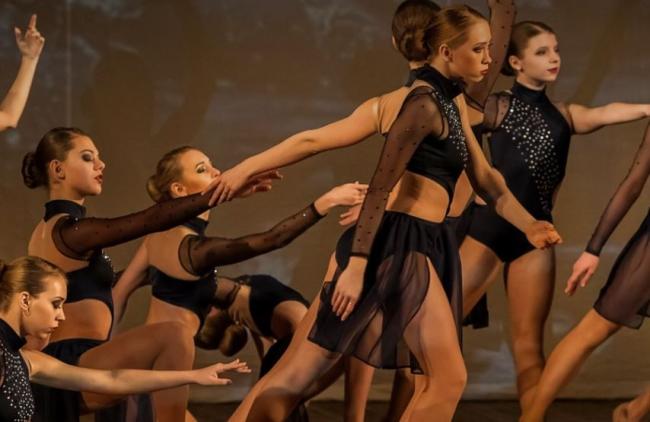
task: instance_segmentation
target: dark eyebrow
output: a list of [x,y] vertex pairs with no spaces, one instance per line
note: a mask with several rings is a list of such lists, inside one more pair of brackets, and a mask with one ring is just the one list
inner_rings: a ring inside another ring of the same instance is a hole
[[201,161],[195,165],[195,168],[199,167],[201,165],[205,165],[205,162],[203,161]]

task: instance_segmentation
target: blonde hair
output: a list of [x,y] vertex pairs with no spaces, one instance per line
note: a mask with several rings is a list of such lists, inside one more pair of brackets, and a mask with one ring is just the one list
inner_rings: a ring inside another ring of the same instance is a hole
[[186,145],[174,149],[168,152],[161,158],[157,164],[155,174],[149,177],[146,187],[148,194],[156,202],[160,202],[172,199],[170,189],[172,184],[180,179],[183,170],[179,164],[179,157],[186,152],[192,150],[196,150],[196,148]]
[[8,264],[0,260],[0,311],[7,311],[11,303],[11,300],[14,295],[21,292],[26,292],[33,296],[37,296],[47,289],[44,279],[47,277],[60,277],[66,281],[65,273],[56,266],[40,258],[31,256],[17,258]]
[[431,28],[427,33],[427,43],[431,52],[436,55],[441,45],[446,44],[452,49],[456,48],[467,41],[469,29],[478,22],[483,21],[487,21],[481,13],[471,7],[464,5],[450,7],[444,8],[435,15]]

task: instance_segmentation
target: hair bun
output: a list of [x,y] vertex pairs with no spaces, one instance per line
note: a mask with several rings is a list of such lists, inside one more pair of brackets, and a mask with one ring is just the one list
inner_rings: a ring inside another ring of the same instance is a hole
[[32,189],[36,188],[45,184],[44,176],[38,167],[35,152],[29,152],[24,156],[21,171],[24,183],[28,188]]
[[146,189],[148,194],[154,202],[161,202],[163,196],[156,184],[156,177],[157,176],[153,175],[148,178],[146,185]]

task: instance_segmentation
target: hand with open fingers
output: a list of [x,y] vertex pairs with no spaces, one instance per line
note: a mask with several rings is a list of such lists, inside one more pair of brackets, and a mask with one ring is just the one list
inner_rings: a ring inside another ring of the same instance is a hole
[[41,53],[45,42],[45,38],[40,33],[36,27],[37,19],[37,15],[32,15],[26,30],[24,32],[19,28],[15,26],[14,31],[17,45],[23,57],[33,59],[37,59]]
[[363,282],[367,260],[364,258],[352,256],[346,269],[342,272],[337,281],[331,303],[333,311],[343,322],[347,319],[354,309],[360,297],[363,287]]
[[544,249],[562,243],[562,239],[551,222],[536,220],[526,228],[525,234],[528,240],[532,245],[539,249]]
[[278,170],[272,170],[270,171],[264,172],[254,176],[235,194],[234,198],[246,198],[256,193],[267,192],[271,190],[273,186],[273,182],[276,180],[281,180],[283,177]]
[[204,192],[204,193],[212,191],[211,197],[209,204],[213,206],[233,199],[237,192],[239,192],[254,176],[244,163],[241,163],[224,172],[212,182]]
[[599,264],[599,257],[587,252],[583,252],[579,258],[576,261],[573,266],[572,274],[567,281],[567,285],[565,289],[565,293],[570,296],[574,294],[578,286],[582,287],[586,287],[591,277],[595,272]]
[[358,204],[348,208],[348,210],[339,216],[339,225],[344,226],[348,226],[356,223],[359,217],[361,211],[362,205]]
[[252,373],[246,362],[241,362],[237,359],[228,363],[219,363],[200,369],[193,371],[196,374],[195,383],[201,385],[228,385],[233,382],[227,378],[221,378],[219,375],[224,372],[230,371],[234,371],[238,373]]

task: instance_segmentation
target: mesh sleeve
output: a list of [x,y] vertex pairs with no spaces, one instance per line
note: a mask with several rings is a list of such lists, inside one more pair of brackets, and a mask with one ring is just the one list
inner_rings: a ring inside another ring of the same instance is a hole
[[196,275],[205,274],[216,266],[227,265],[243,261],[262,254],[284,247],[297,237],[319,221],[322,217],[316,210],[313,204],[282,221],[269,230],[261,233],[253,234],[234,239],[215,237],[187,236],[181,243],[179,250],[180,261],[186,271]]
[[210,195],[195,194],[190,196],[174,199],[157,204],[139,212],[116,218],[95,218],[91,217],[79,219],[69,216],[58,220],[53,230],[53,240],[58,250],[65,255],[77,259],[86,257],[88,253],[96,249],[114,246],[132,240],[150,233],[170,229],[196,216],[209,209],[208,203]]
[[405,100],[400,113],[390,129],[382,151],[378,165],[372,178],[356,225],[351,254],[357,256],[368,256],[375,236],[383,216],[388,198],[390,193],[406,169],[408,163],[422,141],[428,135],[440,136],[445,130],[446,123],[441,114],[440,109],[430,88],[418,87],[413,90]]
[[602,215],[598,224],[585,250],[594,255],[599,255],[602,249],[609,237],[641,193],[648,177],[650,170],[650,123],[646,129],[643,141],[639,149],[636,154],[634,161],[627,175],[614,194]]
[[493,0],[488,3],[490,3],[490,27],[492,35],[492,44],[490,48],[490,55],[492,59],[488,73],[479,83],[468,85],[465,90],[468,105],[482,112],[486,99],[492,90],[498,78],[505,59],[516,14],[516,7],[513,0]]

